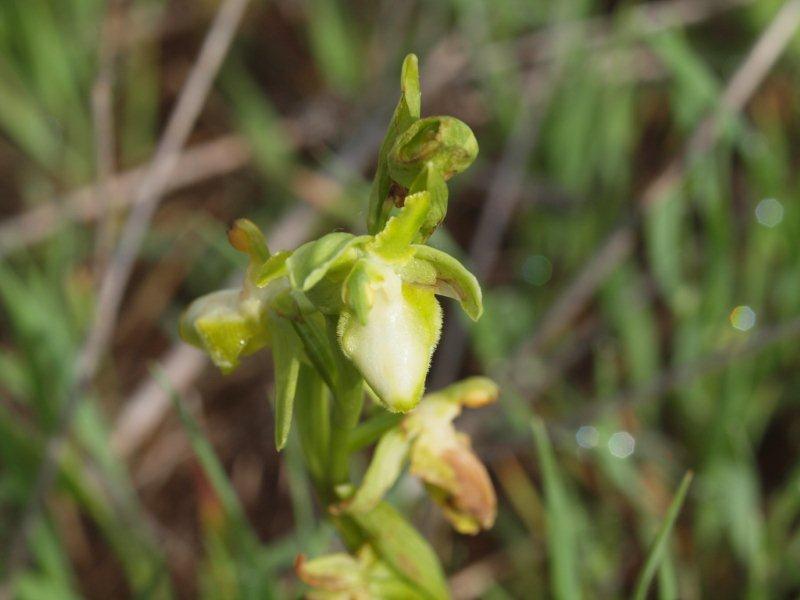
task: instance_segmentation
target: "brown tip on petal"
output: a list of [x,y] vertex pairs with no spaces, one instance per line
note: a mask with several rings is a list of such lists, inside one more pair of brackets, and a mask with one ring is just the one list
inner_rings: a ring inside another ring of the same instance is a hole
[[228,230],[227,234],[229,242],[233,248],[241,252],[248,253],[250,252],[250,246],[247,233],[239,226],[239,221],[237,220]]
[[445,451],[442,456],[446,463],[452,468],[455,475],[456,484],[453,490],[454,494],[450,503],[456,511],[467,514],[475,518],[483,529],[490,529],[495,520],[497,503],[495,492],[486,468],[472,452],[462,446],[461,448],[451,448]]

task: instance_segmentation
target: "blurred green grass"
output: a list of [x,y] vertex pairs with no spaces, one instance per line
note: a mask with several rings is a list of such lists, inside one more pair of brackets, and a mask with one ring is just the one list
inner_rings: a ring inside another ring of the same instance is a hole
[[[230,380],[203,372],[177,414],[168,414],[137,452],[124,458],[111,449],[114,418],[175,341],[175,318],[188,299],[219,286],[241,266],[223,243],[224,221],[247,215],[269,230],[302,201],[313,204],[315,225],[352,228],[363,221],[371,156],[394,100],[397,65],[407,51],[419,53],[423,70],[423,113],[452,113],[474,126],[482,149],[478,165],[455,185],[447,231],[434,240],[465,256],[482,205],[523,111],[532,111],[537,136],[524,162],[518,207],[500,249],[500,259],[484,282],[486,316],[469,330],[469,352],[461,372],[505,373],[509,363],[520,371],[504,382],[501,408],[467,424],[501,491],[498,526],[476,540],[454,536],[428,512],[417,488],[403,484],[393,491],[395,501],[426,526],[461,598],[624,597],[631,594],[682,475],[691,468],[696,477],[665,546],[652,589],[657,598],[792,597],[800,593],[800,414],[796,320],[800,312],[800,220],[797,168],[799,42],[796,38],[743,114],[729,120],[714,150],[693,160],[685,182],[644,216],[632,255],[605,281],[593,302],[541,357],[520,355],[545,313],[613,228],[637,210],[632,204],[717,102],[726,81],[779,8],[781,2],[651,2],[460,0],[408,4],[310,0],[253,4],[191,143],[198,144],[232,132],[244,138],[253,156],[241,171],[173,192],[157,215],[126,300],[119,334],[92,393],[80,405],[52,493],[28,542],[28,557],[13,583],[13,598],[130,597],[296,597],[302,590],[290,571],[295,553],[322,553],[334,538],[314,505],[294,440],[278,459],[272,447],[267,373],[256,359]],[[7,219],[95,181],[97,172],[91,96],[98,70],[98,42],[107,5],[99,0],[6,0],[0,7],[0,215]],[[63,218],[42,243],[7,252],[0,263],[0,552],[5,552],[31,495],[38,465],[74,375],[74,361],[93,311],[95,225]],[[114,64],[115,163],[124,171],[145,162],[217,4],[138,0],[123,4],[126,21]],[[643,10],[685,9],[671,25],[640,27]],[[721,355],[721,365],[652,389],[652,382]],[[744,354],[736,352],[781,327],[789,333]],[[521,97],[531,85],[536,92],[529,107]],[[7,556],[0,555],[0,577],[7,577]]]

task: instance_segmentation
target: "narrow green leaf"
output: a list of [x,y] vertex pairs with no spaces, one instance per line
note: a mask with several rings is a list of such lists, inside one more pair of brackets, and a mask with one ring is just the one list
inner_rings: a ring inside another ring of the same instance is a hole
[[300,365],[295,401],[295,409],[297,416],[297,428],[308,469],[319,491],[325,480],[325,472],[327,463],[330,434],[330,404],[328,390],[317,372],[312,366],[304,363]]
[[299,342],[294,331],[289,323],[284,319],[276,315],[270,320],[275,383],[275,439],[276,449],[281,450],[285,445],[291,428],[292,414],[300,363]]
[[543,422],[538,418],[534,417],[531,422],[541,470],[546,501],[547,535],[552,593],[557,600],[575,600],[582,597],[577,559],[575,531],[571,517],[568,497],[557,466],[552,447]]
[[656,537],[650,549],[644,566],[638,577],[634,595],[634,600],[645,600],[649,586],[663,557],[671,531],[678,516],[686,496],[693,477],[693,471],[688,471],[684,476],[669,508]]
[[432,265],[436,271],[436,293],[458,300],[466,314],[473,320],[479,320],[483,310],[481,288],[475,276],[466,269],[459,261],[448,254],[432,247],[425,245],[414,245],[415,258],[426,261]]

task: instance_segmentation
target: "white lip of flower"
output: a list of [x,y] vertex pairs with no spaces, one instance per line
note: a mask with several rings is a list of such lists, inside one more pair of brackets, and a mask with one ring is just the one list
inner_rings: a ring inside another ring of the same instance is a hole
[[425,380],[433,351],[438,341],[441,327],[441,309],[432,292],[415,288],[405,283],[391,267],[375,259],[372,266],[382,276],[372,282],[372,306],[363,325],[355,317],[347,312],[343,313],[339,323],[339,336],[344,353],[358,366],[368,383],[391,410],[403,412],[414,407],[423,393]]

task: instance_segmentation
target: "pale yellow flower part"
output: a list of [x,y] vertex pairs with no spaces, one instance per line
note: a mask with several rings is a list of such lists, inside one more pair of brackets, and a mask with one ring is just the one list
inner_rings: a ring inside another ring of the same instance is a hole
[[472,450],[469,437],[456,431],[452,422],[461,412],[463,406],[476,407],[484,406],[495,401],[498,395],[498,388],[490,379],[476,376],[438,392],[425,396],[417,409],[404,420],[402,426],[413,439],[410,452],[410,472],[424,481],[432,497],[442,508],[446,517],[457,531],[466,534],[473,534],[492,527],[496,517],[496,495],[487,470]]

